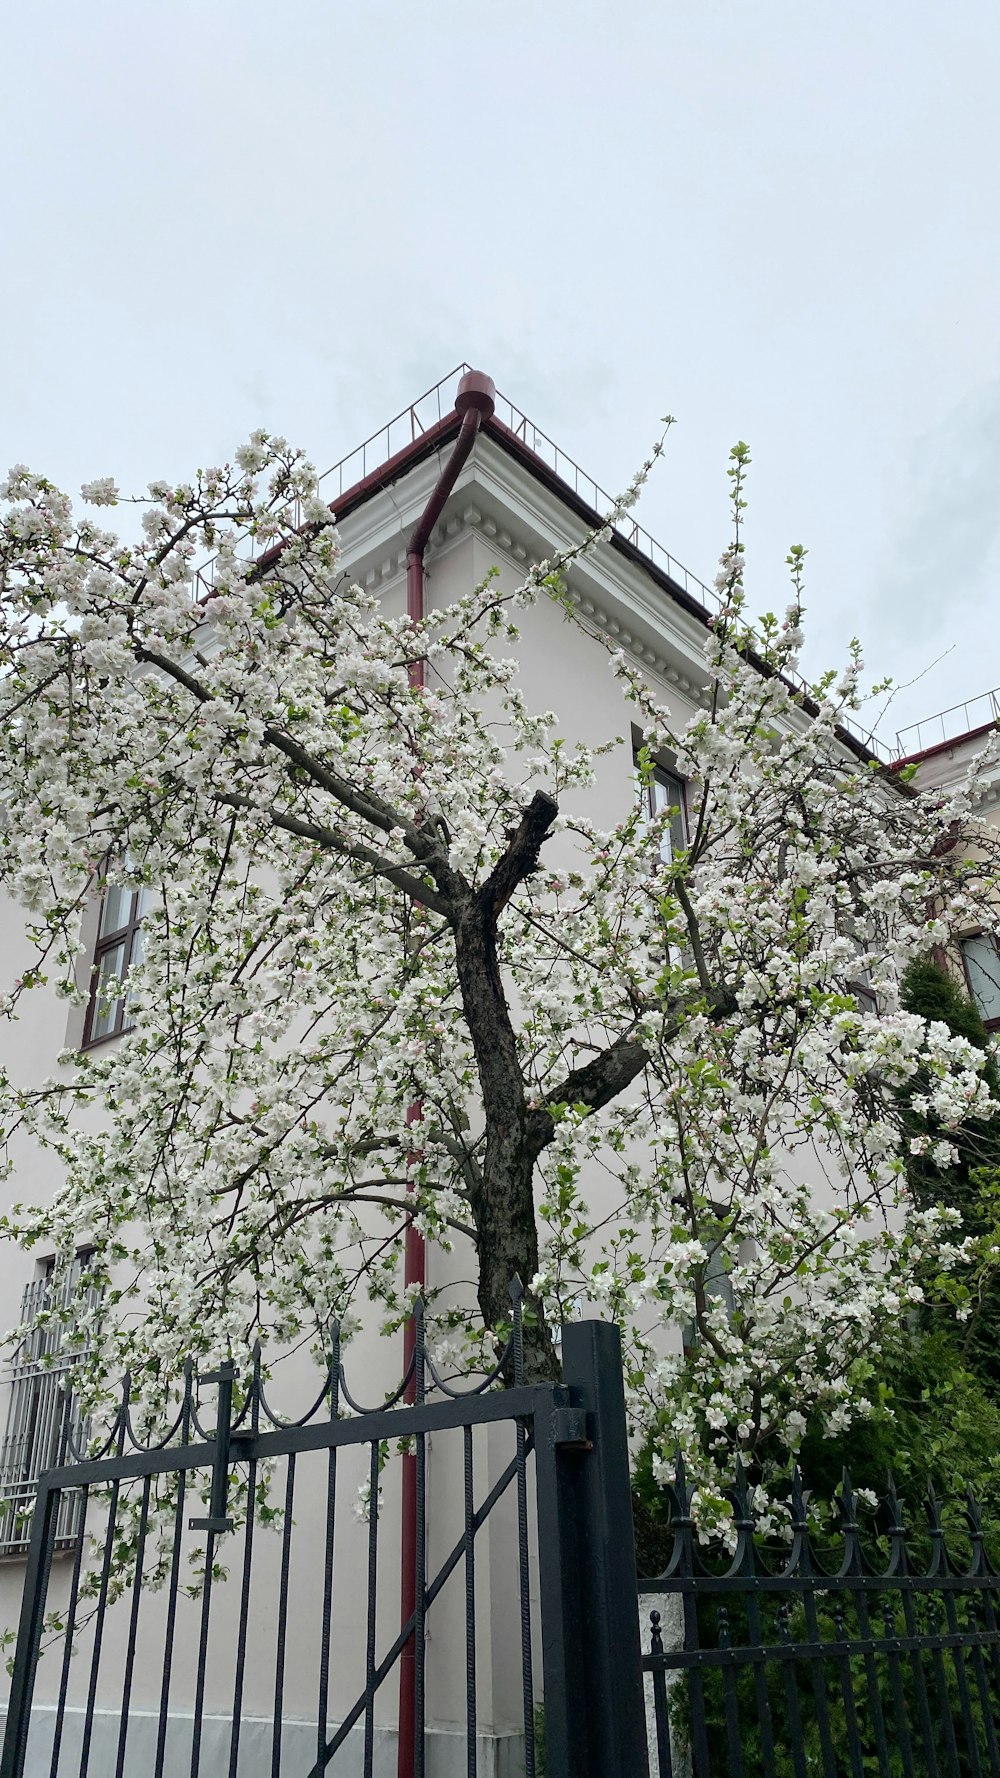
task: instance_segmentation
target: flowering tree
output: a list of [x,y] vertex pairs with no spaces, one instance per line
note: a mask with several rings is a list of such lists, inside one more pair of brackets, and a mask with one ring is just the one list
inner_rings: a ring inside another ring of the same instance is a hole
[[[682,730],[622,653],[607,656],[646,736],[639,777],[666,746],[693,787],[689,847],[668,857],[669,810],[650,820],[644,786],[623,776],[621,821],[609,833],[559,811],[565,792],[592,782],[593,754],[524,702],[508,647],[519,608],[559,593],[568,557],[539,565],[512,597],[492,577],[419,625],[387,614],[339,570],[337,536],[308,464],[282,441],[258,433],[233,463],[179,487],[153,484],[138,543],[122,543],[25,468],[9,475],[0,539],[3,627],[0,642],[0,882],[24,909],[38,959],[2,1002],[10,1020],[39,983],[81,1002],[80,919],[107,883],[148,887],[142,961],[129,978],[130,1032],[116,1045],[66,1057],[45,1085],[0,1079],[3,1128],[19,1154],[31,1140],[58,1156],[63,1183],[50,1204],[11,1212],[7,1232],[70,1254],[86,1236],[112,1312],[92,1331],[91,1393],[128,1363],[153,1397],[184,1355],[300,1338],[371,1298],[393,1326],[409,1307],[400,1280],[401,1237],[410,1216],[435,1243],[465,1242],[475,1257],[482,1339],[503,1327],[515,1273],[528,1285],[530,1372],[552,1375],[560,1319],[594,1303],[624,1326],[633,1410],[668,1452],[679,1439],[707,1481],[715,1447],[782,1459],[817,1412],[833,1427],[864,1408],[851,1364],[917,1296],[916,1270],[931,1252],[954,1264],[946,1214],[906,1204],[899,1091],[917,1072],[941,1134],[931,1159],[949,1164],[949,1131],[992,1110],[979,1049],[898,1007],[906,961],[948,937],[993,890],[998,862],[971,792],[919,795],[848,748],[837,723],[859,702],[859,656],[804,698],[792,681],[800,649],[802,550],[791,552],[792,607],[751,636],[743,618],[743,446],[732,454],[735,532],[717,580],[725,607],[707,636],[704,707]],[[212,596],[193,599],[194,563],[205,549],[217,551]],[[434,1304],[438,1337],[456,1339],[469,1318],[444,1301]],[[122,501],[111,481],[82,490],[98,508]],[[852,986],[865,976],[878,1000],[870,1009]]]

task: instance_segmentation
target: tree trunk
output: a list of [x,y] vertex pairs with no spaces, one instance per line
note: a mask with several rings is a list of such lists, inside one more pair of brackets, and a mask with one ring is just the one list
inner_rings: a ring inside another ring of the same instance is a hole
[[460,987],[476,1055],[485,1115],[486,1145],[481,1184],[470,1203],[477,1235],[480,1307],[487,1328],[498,1329],[512,1320],[511,1287],[516,1277],[524,1284],[524,1360],[526,1381],[550,1380],[558,1375],[558,1361],[539,1301],[528,1289],[538,1269],[538,1239],[533,1192],[534,1164],[538,1149],[528,1141],[528,1112],[514,1032],[498,968],[493,914],[477,898],[468,905],[455,925],[456,954]]

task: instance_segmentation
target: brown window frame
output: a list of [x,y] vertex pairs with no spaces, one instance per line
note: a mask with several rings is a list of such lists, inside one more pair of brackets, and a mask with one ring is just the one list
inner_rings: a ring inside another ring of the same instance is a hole
[[[128,906],[128,920],[114,930],[103,934],[101,929],[108,900],[107,889],[101,901],[97,932],[91,964],[91,990],[85,1019],[82,1048],[91,1048],[121,1035],[132,1027],[128,1015],[127,979],[134,959],[136,939],[142,924],[142,888],[133,888]],[[101,966],[104,956],[122,946],[125,959],[119,979],[121,990],[116,1007],[113,1027],[94,1035],[98,991],[101,981]]]

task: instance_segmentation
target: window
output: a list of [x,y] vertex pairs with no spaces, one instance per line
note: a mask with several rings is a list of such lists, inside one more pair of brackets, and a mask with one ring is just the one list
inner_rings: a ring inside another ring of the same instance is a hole
[[995,939],[988,934],[976,934],[961,940],[961,949],[969,992],[983,1020],[988,1024],[1000,1023],[1000,957]]
[[[141,961],[142,942],[141,921],[149,901],[149,890],[111,884],[103,897],[93,963],[91,997],[86,1017],[83,1042],[85,1047],[119,1034],[128,1028],[128,1006],[124,985],[129,969]],[[118,985],[119,993],[114,998],[114,984]]]
[[[702,1279],[702,1285],[707,1308],[711,1308],[714,1302],[722,1302],[730,1321],[735,1312],[736,1302],[729,1274],[731,1261],[721,1239],[710,1247]],[[685,1323],[681,1330],[682,1348],[687,1356],[695,1351],[700,1343],[700,1335],[696,1322]]]
[[669,863],[677,852],[684,850],[688,843],[686,798],[684,781],[666,768],[656,765],[647,792],[650,817],[655,818],[672,809],[668,828],[660,839],[660,858],[663,863]]
[[878,1011],[878,999],[871,985],[869,972],[865,971],[849,979],[847,983],[848,990],[852,993],[858,1004],[858,1009],[861,1014],[868,1016],[875,1016]]
[[859,940],[852,935],[852,941],[856,955],[856,960],[853,968],[846,981],[846,988],[857,1000],[859,1013],[868,1016],[875,1016],[878,1012],[878,1000],[872,984],[870,970],[862,965],[861,959],[864,948]]
[[[25,1554],[30,1536],[30,1515],[39,1475],[54,1464],[69,1460],[69,1440],[79,1450],[87,1438],[87,1424],[70,1387],[72,1367],[82,1348],[74,1337],[73,1305],[77,1302],[82,1276],[92,1254],[81,1250],[70,1267],[56,1277],[54,1260],[47,1261],[42,1272],[25,1289],[21,1308],[22,1340],[11,1361],[6,1430],[0,1450],[0,1556]],[[56,1529],[56,1548],[73,1544],[82,1529],[82,1496],[69,1490],[60,1499]],[[88,1307],[96,1306],[100,1295],[91,1288],[84,1299]],[[65,1311],[65,1317],[46,1318],[50,1310]]]

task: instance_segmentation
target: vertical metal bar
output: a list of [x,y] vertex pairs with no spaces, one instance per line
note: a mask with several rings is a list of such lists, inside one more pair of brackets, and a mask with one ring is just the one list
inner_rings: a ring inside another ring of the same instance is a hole
[[465,1608],[466,1681],[466,1778],[477,1778],[477,1669],[476,1628],[473,1428],[468,1425],[463,1428],[464,1454]]
[[88,1771],[101,1655],[103,1642],[104,1621],[115,1545],[115,1535],[120,1484],[117,1478],[112,1483],[109,1506],[108,1520],[95,1615],[94,1642],[82,1737],[79,1778],[85,1778]]
[[607,1323],[579,1321],[564,1327],[562,1350],[564,1378],[587,1412],[592,1451],[577,1457],[582,1536],[580,1554],[588,1734],[594,1772],[646,1775],[648,1764],[638,1616],[629,1452],[620,1332]]
[[[775,1756],[770,1701],[768,1694],[766,1669],[763,1661],[753,1661],[753,1674],[756,1711],[761,1740],[761,1761],[764,1772],[769,1773],[775,1769]],[[748,1635],[751,1646],[758,1648],[762,1645],[762,1637],[759,1598],[755,1591],[749,1590],[746,1597]],[[827,1772],[824,1766],[824,1778],[836,1778],[836,1773]],[[815,1601],[813,1600],[813,1613],[815,1617]],[[827,1735],[829,1735],[829,1724],[827,1720]],[[825,1685],[822,1693],[825,1701]]]
[[[338,1447],[331,1445],[328,1455],[327,1500],[323,1573],[324,1577],[320,1646],[319,1691],[317,1717],[317,1763],[322,1769],[327,1736],[333,1590]],[[335,1331],[330,1369],[328,1404],[331,1423],[337,1420],[339,1409],[339,1337]]]
[[890,1595],[885,1592],[882,1597],[883,1633],[893,1699],[898,1745],[904,1774],[915,1770],[915,1764],[909,1726],[900,1654],[895,1645],[897,1637],[894,1607]]
[[[691,1751],[695,1778],[712,1778],[708,1736],[708,1723],[703,1674],[698,1666],[689,1669],[688,1687],[691,1721]],[[696,1595],[687,1588],[682,1594],[682,1607],[685,1651],[696,1651],[700,1646],[700,1637]]]
[[139,1611],[142,1594],[142,1580],[151,1486],[151,1478],[147,1476],[143,1482],[131,1603],[124,1675],[119,1736],[114,1778],[122,1778],[124,1769],[138,1624]]
[[280,1778],[284,1680],[291,1541],[292,1533],[296,1459],[293,1451],[287,1458],[279,1592],[277,1613],[274,1706],[272,1734],[271,1778]]
[[208,1646],[213,1576],[217,1533],[210,1529],[206,1535],[204,1581],[203,1585],[192,1734],[192,1749],[190,1769],[190,1778],[198,1778],[200,1768],[202,1728],[207,1670]]
[[[530,1613],[530,1589],[526,1465],[526,1428],[524,1420],[518,1419],[515,1424],[519,1610],[522,1694],[522,1714],[525,1744],[524,1757],[525,1778],[535,1778],[536,1768],[533,1674]],[[511,1285],[512,1325],[511,1345],[515,1386],[522,1386],[524,1381],[523,1314],[523,1284],[516,1276]],[[556,1765],[557,1778],[562,1778]]]
[[843,1701],[848,1750],[850,1757],[853,1778],[864,1778],[859,1731],[850,1658],[846,1645],[849,1639],[843,1595],[837,1595],[833,1609],[835,1636],[840,1646],[837,1652],[837,1661]]
[[[737,1689],[737,1674],[734,1660],[726,1660],[723,1665],[724,1704],[730,1778],[743,1778],[743,1765]],[[721,1650],[731,1650],[731,1643],[728,1608],[721,1602],[718,1609],[718,1645]]]
[[[978,1737],[974,1725],[965,1659],[964,1649],[959,1642],[952,1647],[952,1660],[958,1686],[961,1713],[966,1744],[967,1757],[973,1778],[982,1778],[982,1767],[980,1757]],[[954,1597],[949,1589],[944,1590],[945,1614],[949,1632],[956,1635],[959,1629]]]
[[534,1453],[543,1689],[545,1716],[545,1753],[547,1778],[591,1778],[590,1750],[587,1742],[585,1688],[581,1645],[582,1609],[580,1594],[578,1470],[581,1459],[556,1448],[556,1401],[566,1399],[566,1391],[539,1390],[534,1418]]
[[[932,1647],[932,1657],[938,1700],[938,1715],[943,1728],[944,1749],[951,1778],[962,1778],[961,1769],[953,1718],[950,1706],[945,1665],[941,1647],[936,1645]],[[930,1611],[931,1634],[936,1637],[941,1634],[941,1602],[937,1601]]]
[[[652,1687],[658,1770],[654,1778],[673,1778],[673,1774],[665,1671],[662,1665],[658,1664],[652,1669]],[[650,1613],[651,1623],[650,1653],[654,1656],[663,1656],[663,1649],[661,1626],[661,1614],[656,1609]]]
[[2,1757],[0,1761],[0,1778],[23,1778],[35,1674],[44,1618],[47,1583],[59,1491],[49,1488],[44,1479],[39,1485],[31,1531],[18,1633],[12,1670]]
[[175,1511],[164,1640],[163,1666],[154,1772],[154,1778],[163,1778],[168,1724],[169,1691],[171,1678],[181,1555],[186,1489],[186,1472],[182,1469],[178,1474],[178,1489]]
[[368,1587],[366,1653],[364,1758],[363,1770],[364,1778],[373,1778],[374,1750],[374,1712],[376,1649],[378,1514],[379,1476],[379,1447],[377,1439],[370,1446],[368,1517]]
[[[163,1665],[153,1778],[163,1778],[168,1726],[169,1693],[171,1677],[186,1493],[186,1471],[182,1468],[178,1472],[165,1629]],[[190,1434],[192,1399],[192,1368],[189,1362],[185,1370],[180,1427],[180,1445],[187,1446]]]
[[255,1498],[257,1463],[252,1457],[248,1462],[247,1481],[247,1503],[243,1555],[239,1623],[236,1654],[228,1778],[237,1778],[239,1745],[241,1733],[243,1692],[249,1617],[255,1511]]
[[[807,1778],[807,1768],[798,1692],[798,1684],[793,1661],[784,1658],[780,1663],[784,1680],[790,1747],[795,1778]],[[781,1600],[778,1611],[779,1639],[786,1646],[791,1640],[790,1618],[792,1609],[792,1599],[786,1594]]]
[[[877,1757],[881,1778],[892,1778],[888,1745],[880,1690],[879,1675],[874,1653],[867,1651],[863,1655],[870,1710],[875,1739]],[[872,1633],[867,1595],[863,1577],[862,1583],[853,1593],[860,1637],[867,1641],[872,1640]]]
[[[973,1657],[975,1666],[976,1680],[983,1720],[989,1763],[991,1773],[1000,1773],[1000,1748],[997,1741],[994,1719],[993,1706],[983,1654],[982,1643],[977,1640],[973,1646]],[[973,1613],[976,1600],[972,1593],[970,1607],[970,1617]]]
[[[921,1647],[913,1647],[910,1656],[910,1663],[917,1700],[923,1749],[929,1778],[939,1778],[939,1770]],[[918,1634],[913,1595],[909,1587],[909,1577],[905,1573],[901,1578],[901,1598],[906,1635],[908,1640],[913,1640]]]
[[[414,1765],[413,1778],[424,1778],[425,1768],[426,1550],[426,1435],[421,1432],[416,1435],[416,1457],[415,1480],[416,1509],[414,1664]],[[425,1331],[423,1302],[415,1306],[415,1401],[418,1406],[425,1401]]]
[[[826,1683],[825,1662],[820,1657],[809,1662],[824,1778],[838,1778],[835,1753],[832,1739]],[[802,1575],[801,1584],[805,1616],[807,1640],[814,1643],[822,1642],[816,1600],[813,1573]],[[766,1695],[766,1676],[761,1668],[759,1675]],[[773,1766],[773,1743],[769,1756]],[[752,1604],[756,1612],[757,1602],[755,1598]],[[771,1769],[765,1757],[765,1769]],[[748,1598],[748,1609],[752,1602]]]
[[524,1421],[520,1418],[516,1423],[516,1447],[517,1465],[516,1478],[520,1636],[522,1683],[522,1705],[525,1742],[525,1778],[535,1778],[536,1762],[530,1608],[529,1541],[527,1506],[526,1457],[526,1433]]
[[84,1528],[89,1491],[86,1486],[81,1490],[82,1506],[80,1513],[80,1530],[74,1557],[68,1604],[64,1645],[53,1737],[53,1744],[49,1778],[56,1778],[59,1763],[72,1656],[80,1578],[85,1540]]
[[220,1521],[225,1519],[228,1484],[228,1475],[232,1412],[233,1384],[236,1371],[231,1361],[219,1365],[218,1371],[210,1374],[201,1380],[217,1382],[218,1390],[215,1450],[209,1512],[211,1517]]
[[987,1628],[990,1639],[990,1652],[994,1691],[1000,1701],[1000,1644],[997,1639],[998,1625],[991,1588],[985,1579],[981,1584],[981,1596]]

